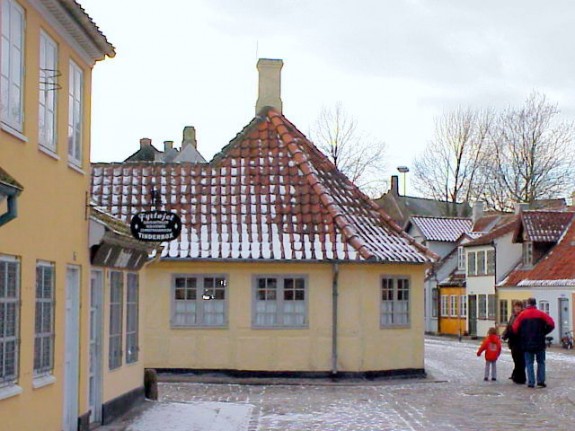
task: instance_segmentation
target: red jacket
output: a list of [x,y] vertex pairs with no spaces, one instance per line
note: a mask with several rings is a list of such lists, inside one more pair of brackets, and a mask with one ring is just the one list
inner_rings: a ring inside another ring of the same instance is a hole
[[483,341],[478,351],[477,352],[477,356],[480,356],[483,351],[485,351],[485,361],[496,361],[500,355],[502,347],[500,339],[498,335],[492,334],[494,335],[488,335]]
[[553,330],[555,326],[553,319],[546,313],[538,309],[534,306],[529,306],[517,316],[512,326],[513,333],[518,334],[521,342],[521,347],[524,351],[531,352],[535,352],[545,350],[545,336]]

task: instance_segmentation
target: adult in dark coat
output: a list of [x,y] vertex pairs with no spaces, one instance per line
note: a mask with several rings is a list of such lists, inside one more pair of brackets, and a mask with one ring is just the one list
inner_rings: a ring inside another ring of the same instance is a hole
[[528,387],[533,388],[535,385],[534,361],[537,360],[537,386],[546,387],[545,378],[545,348],[546,350],[545,336],[553,330],[555,326],[553,319],[546,313],[536,308],[536,302],[535,298],[529,298],[527,302],[528,306],[517,317],[512,325],[512,331],[520,335],[521,345],[524,352],[527,373]]
[[511,377],[510,377],[514,383],[521,384],[526,384],[525,361],[524,352],[521,345],[519,334],[513,332],[512,326],[516,318],[523,310],[523,302],[515,299],[513,302],[513,309],[506,328],[502,336],[503,340],[507,341],[512,357],[514,364],[514,368]]

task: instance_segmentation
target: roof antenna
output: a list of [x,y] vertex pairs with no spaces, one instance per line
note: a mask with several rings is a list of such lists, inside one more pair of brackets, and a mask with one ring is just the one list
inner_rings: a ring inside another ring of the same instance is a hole
[[256,53],[255,51],[256,57],[256,61],[258,60],[259,50],[259,40],[256,40]]

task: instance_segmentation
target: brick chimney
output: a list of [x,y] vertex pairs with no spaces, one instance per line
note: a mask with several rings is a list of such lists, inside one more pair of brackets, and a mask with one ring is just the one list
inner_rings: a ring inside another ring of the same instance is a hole
[[396,175],[392,175],[391,178],[391,182],[390,191],[397,196],[399,196],[399,183],[398,176]]
[[475,223],[481,218],[483,217],[484,207],[484,203],[481,201],[476,201],[473,206],[472,209],[472,222]]
[[168,152],[169,150],[173,149],[173,146],[174,142],[172,141],[164,141],[164,152]]
[[182,137],[182,143],[181,147],[182,149],[186,146],[190,144],[195,148],[197,149],[197,145],[196,134],[195,128],[192,126],[185,126],[183,130]]
[[147,147],[150,147],[152,143],[152,140],[149,138],[141,138],[140,141],[140,149],[143,149]]
[[282,114],[283,104],[281,98],[281,70],[283,66],[283,61],[280,59],[259,59],[257,65],[258,73],[259,71],[258,97],[256,105],[256,115],[263,107],[270,106]]

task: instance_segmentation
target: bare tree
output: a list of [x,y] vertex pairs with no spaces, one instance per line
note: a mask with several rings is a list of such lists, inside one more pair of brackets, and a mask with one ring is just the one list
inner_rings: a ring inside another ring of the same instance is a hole
[[382,175],[385,165],[384,160],[385,144],[367,136],[358,130],[356,121],[343,108],[340,102],[329,108],[323,108],[310,133],[311,139],[320,150],[326,154],[339,170],[343,173],[355,184],[367,194],[373,197],[382,195],[386,182]]
[[486,146],[494,120],[494,115],[491,110],[479,111],[460,108],[455,111],[446,113],[436,119],[434,138],[429,142],[421,156],[415,158],[414,165],[414,185],[417,190],[427,197],[448,202],[457,203],[468,201],[475,198],[484,179],[481,174],[486,155]]
[[482,194],[489,207],[502,210],[512,209],[515,202],[531,203],[540,199],[556,198],[565,192],[566,188],[573,184],[575,177],[573,172],[574,162],[574,124],[558,120],[559,111],[558,105],[550,103],[544,95],[534,92],[527,99],[521,108],[509,108],[501,114],[493,131],[493,138],[489,147],[490,157],[486,171],[486,182]]

